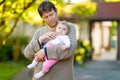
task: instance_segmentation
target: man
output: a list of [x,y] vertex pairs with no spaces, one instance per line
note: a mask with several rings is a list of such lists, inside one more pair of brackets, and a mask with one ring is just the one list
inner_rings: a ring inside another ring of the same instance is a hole
[[44,1],[39,5],[38,10],[38,11],[41,17],[47,25],[47,26],[42,27],[37,30],[34,35],[32,39],[28,45],[26,47],[24,51],[24,53],[25,57],[31,60],[35,57],[33,56],[38,56],[40,61],[40,62],[36,67],[34,73],[36,73],[40,71],[41,70],[44,56],[46,56],[48,60],[49,59],[58,59],[59,61],[58,63],[54,65],[48,73],[44,76],[38,79],[36,79],[33,75],[33,80],[74,80],[73,73],[73,67],[74,51],[76,47],[76,33],[74,25],[71,23],[69,23],[70,29],[70,31],[68,35],[70,38],[71,43],[71,47],[69,49],[63,50],[61,48],[62,44],[59,44],[53,47],[45,48],[47,49],[42,49],[43,46],[48,40],[53,39],[57,36],[56,35],[55,30],[57,26],[61,21],[59,21],[57,13],[57,10],[54,4],[48,1]]

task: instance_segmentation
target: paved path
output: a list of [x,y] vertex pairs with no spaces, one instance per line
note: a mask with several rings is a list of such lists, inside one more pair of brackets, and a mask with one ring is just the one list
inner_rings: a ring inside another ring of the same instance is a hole
[[93,61],[88,63],[82,67],[75,67],[75,80],[120,80],[120,64],[119,64],[115,61]]
[[[75,80],[120,80],[120,64],[119,64],[115,61],[92,61],[87,63],[83,66],[75,66],[75,73],[74,71],[75,75]],[[24,68],[20,73],[15,76],[12,80],[31,80],[32,76],[31,70]]]
[[27,69],[28,68],[24,68],[21,72],[15,75],[12,80],[32,80],[33,70]]

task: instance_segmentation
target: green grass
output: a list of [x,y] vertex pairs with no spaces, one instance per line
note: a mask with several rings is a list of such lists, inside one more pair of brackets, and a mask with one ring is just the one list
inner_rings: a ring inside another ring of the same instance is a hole
[[21,62],[3,62],[5,63],[1,62],[0,63],[0,80],[12,80],[13,77],[22,70],[25,65],[25,63]]

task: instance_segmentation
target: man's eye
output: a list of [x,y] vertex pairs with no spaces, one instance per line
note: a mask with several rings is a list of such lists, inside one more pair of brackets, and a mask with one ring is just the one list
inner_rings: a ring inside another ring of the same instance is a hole
[[53,14],[50,14],[50,16],[53,16]]
[[47,17],[42,17],[45,19],[49,18],[46,16]]
[[52,13],[48,16],[53,16],[54,13]]
[[48,17],[45,17],[46,20]]

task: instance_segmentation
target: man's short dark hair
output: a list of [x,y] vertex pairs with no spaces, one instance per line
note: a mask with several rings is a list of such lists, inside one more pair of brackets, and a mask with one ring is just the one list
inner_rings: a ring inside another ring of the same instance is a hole
[[55,6],[52,2],[48,1],[44,1],[39,5],[38,10],[38,12],[41,17],[42,17],[43,13],[43,12],[47,12],[53,10],[56,12],[57,12],[57,10]]

